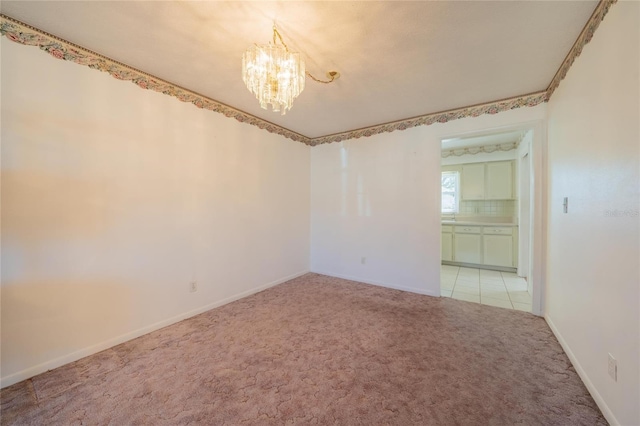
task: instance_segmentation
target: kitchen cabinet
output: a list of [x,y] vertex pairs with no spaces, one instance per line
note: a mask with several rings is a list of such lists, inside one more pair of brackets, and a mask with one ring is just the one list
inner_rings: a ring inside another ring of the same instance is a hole
[[465,164],[462,165],[461,187],[461,200],[503,200],[514,199],[514,170],[514,161],[496,161],[496,162]]
[[478,163],[476,164],[462,164],[461,189],[462,200],[480,200],[485,198],[485,163]]
[[508,267],[514,267],[514,248],[512,232],[514,228],[504,227],[484,227],[483,232],[483,264],[488,265]]
[[453,232],[452,226],[442,226],[441,251],[441,256],[442,260],[447,261],[453,261]]
[[486,178],[485,199],[492,200],[498,200],[513,199],[513,161],[502,161],[496,162],[486,163]]
[[482,244],[482,226],[456,226],[454,236],[454,260],[457,262],[480,264],[482,259],[481,242]]
[[511,226],[494,226],[482,224],[484,225],[442,225],[442,262],[479,265],[490,267],[510,268],[500,270],[510,270],[517,267],[516,261],[517,257],[517,227]]

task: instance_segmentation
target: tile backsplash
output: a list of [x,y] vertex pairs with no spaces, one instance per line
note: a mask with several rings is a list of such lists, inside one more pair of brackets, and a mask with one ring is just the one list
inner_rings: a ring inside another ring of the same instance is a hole
[[514,217],[517,216],[517,200],[494,200],[490,201],[482,200],[473,201],[460,201],[460,208],[459,215],[472,216],[476,215],[481,216],[510,216]]

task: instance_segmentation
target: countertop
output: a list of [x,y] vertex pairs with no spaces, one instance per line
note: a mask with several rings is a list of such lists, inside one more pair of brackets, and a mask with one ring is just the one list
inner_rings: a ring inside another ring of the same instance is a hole
[[509,222],[496,222],[480,220],[442,220],[441,223],[443,225],[454,225],[467,226],[471,225],[480,226],[498,226],[517,227],[518,225],[517,223]]

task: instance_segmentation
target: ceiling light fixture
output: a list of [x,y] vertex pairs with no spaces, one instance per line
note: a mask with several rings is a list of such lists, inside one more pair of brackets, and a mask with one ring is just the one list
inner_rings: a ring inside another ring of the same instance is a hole
[[249,91],[255,95],[263,109],[267,109],[267,105],[271,105],[273,112],[281,112],[283,116],[291,108],[293,101],[305,88],[305,75],[309,75],[313,80],[322,83],[330,83],[339,77],[339,73],[332,71],[327,73],[328,80],[320,80],[305,71],[305,63],[299,52],[290,52],[274,24],[273,29],[273,43],[259,45],[255,44],[243,54],[243,80]]

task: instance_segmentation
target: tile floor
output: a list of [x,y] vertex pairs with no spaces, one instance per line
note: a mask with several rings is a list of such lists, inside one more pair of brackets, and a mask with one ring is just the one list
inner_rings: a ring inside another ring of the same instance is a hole
[[461,300],[528,312],[532,312],[532,296],[528,293],[526,280],[512,273],[447,265],[441,265],[441,296],[450,297]]

